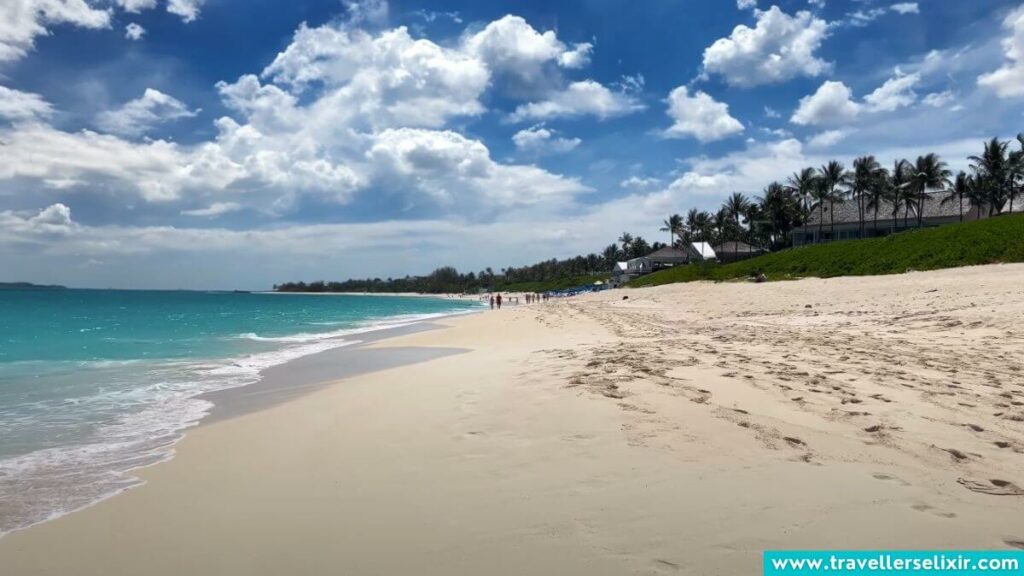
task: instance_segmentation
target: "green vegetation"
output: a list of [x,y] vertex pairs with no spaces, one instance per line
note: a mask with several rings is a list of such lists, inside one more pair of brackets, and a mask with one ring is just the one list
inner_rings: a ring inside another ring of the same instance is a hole
[[627,285],[636,287],[702,280],[721,281],[739,279],[762,273],[772,280],[794,279],[801,277],[823,277],[894,274],[912,270],[926,270],[995,263],[1024,262],[1024,215],[1014,214],[961,224],[913,230],[882,238],[854,240],[795,248],[727,265],[719,265],[708,263],[677,267],[635,279]]
[[587,275],[553,279],[545,281],[532,282],[514,283],[499,285],[496,289],[497,291],[512,292],[541,292],[556,291],[586,285],[592,285],[598,281],[607,282],[610,277],[609,273],[602,275]]

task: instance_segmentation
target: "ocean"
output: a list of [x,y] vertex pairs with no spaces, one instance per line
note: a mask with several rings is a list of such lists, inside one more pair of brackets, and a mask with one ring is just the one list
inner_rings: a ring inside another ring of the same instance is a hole
[[0,290],[0,534],[35,524],[96,502],[140,483],[131,470],[167,459],[186,429],[197,424],[212,406],[201,394],[257,382],[260,370],[309,354],[356,343],[362,333],[475,310],[477,303],[444,298],[155,291],[79,290]]

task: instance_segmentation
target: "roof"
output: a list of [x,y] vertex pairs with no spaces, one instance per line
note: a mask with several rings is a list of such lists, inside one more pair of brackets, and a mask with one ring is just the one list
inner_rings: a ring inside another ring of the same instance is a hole
[[647,258],[658,260],[669,260],[674,259],[685,260],[689,257],[686,251],[673,247],[664,247],[648,255]]
[[[946,192],[934,192],[926,195],[924,205],[924,218],[941,218],[958,217],[960,213],[959,203],[955,201],[941,202],[950,195]],[[844,200],[833,203],[835,224],[852,223],[857,223],[860,219],[857,202],[852,200]],[[828,225],[832,222],[829,217],[829,206],[825,205],[823,213],[818,209],[812,209],[807,222],[804,226],[817,226],[823,218],[823,225]],[[893,212],[892,202],[882,201],[878,209],[878,220],[889,220]],[[874,221],[875,210],[867,210],[865,217],[867,221]],[[973,209],[965,199],[964,206],[964,212],[965,216]],[[917,219],[917,210],[911,205],[910,218]],[[900,206],[898,213],[899,218],[903,218],[905,211],[905,206]]]
[[691,245],[692,249],[704,259],[713,259],[717,257],[714,249],[709,243],[703,242],[693,242]]
[[738,241],[727,241],[729,242],[724,242],[715,247],[714,250],[717,254],[730,253],[755,253],[763,251],[744,242]]

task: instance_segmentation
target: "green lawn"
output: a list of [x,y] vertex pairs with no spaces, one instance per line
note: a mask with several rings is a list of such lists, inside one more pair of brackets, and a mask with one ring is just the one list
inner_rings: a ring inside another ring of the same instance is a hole
[[926,270],[995,263],[1024,262],[1024,215],[1016,214],[962,224],[904,232],[883,238],[845,241],[790,249],[744,261],[725,265],[709,264],[681,266],[644,276],[631,281],[627,286],[638,287],[701,280],[729,280],[743,278],[759,272],[765,274],[771,281],[804,277],[829,277],[892,274],[915,270]]
[[497,286],[494,291],[513,292],[543,292],[560,290],[585,285],[591,285],[598,281],[608,281],[610,277],[609,273],[604,275],[580,276],[554,279],[545,281],[507,284]]

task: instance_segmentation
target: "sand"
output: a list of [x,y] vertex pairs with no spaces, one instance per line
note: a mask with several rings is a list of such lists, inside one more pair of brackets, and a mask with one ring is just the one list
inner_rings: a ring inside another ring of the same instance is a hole
[[173,460],[141,471],[146,484],[91,508],[0,539],[0,573],[15,575],[220,575],[739,574],[758,573],[764,548],[1024,548],[1024,265],[1005,265],[891,276],[753,284],[693,284],[611,292],[447,320],[444,328],[375,342],[373,348],[439,347],[469,351],[347,378],[270,407],[190,430]]

